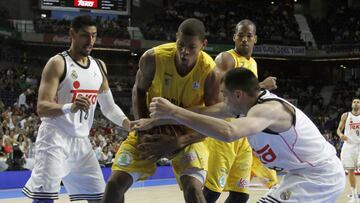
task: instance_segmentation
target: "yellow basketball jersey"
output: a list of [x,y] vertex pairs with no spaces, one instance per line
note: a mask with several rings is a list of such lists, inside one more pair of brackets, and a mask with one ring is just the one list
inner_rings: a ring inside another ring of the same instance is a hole
[[258,77],[257,70],[257,64],[255,60],[251,57],[248,59],[245,57],[240,55],[233,49],[227,51],[233,58],[235,62],[235,68],[243,67],[251,71],[255,74],[256,77]]
[[204,88],[205,80],[210,72],[215,68],[215,63],[209,55],[202,51],[200,53],[197,59],[196,65],[194,67],[187,75],[183,77],[178,74],[175,64],[176,50],[176,43],[167,43],[154,48],[156,61],[156,69],[154,78],[151,86],[147,94],[148,102],[149,103],[153,97],[156,97],[160,96],[166,98],[176,105],[186,108],[204,104]]

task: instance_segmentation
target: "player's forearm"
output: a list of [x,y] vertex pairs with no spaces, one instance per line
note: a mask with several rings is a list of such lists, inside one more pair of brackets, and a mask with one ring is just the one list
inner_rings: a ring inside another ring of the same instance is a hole
[[40,117],[54,117],[64,115],[64,112],[62,108],[63,108],[64,104],[58,104],[53,102],[45,101],[39,101],[37,105],[37,112]]
[[227,142],[231,142],[239,138],[235,135],[239,134],[242,135],[246,133],[236,132],[237,129],[230,123],[224,120],[211,117],[195,113],[181,108],[178,108],[171,114],[173,119],[182,124],[188,127],[193,129],[201,134],[220,140]]
[[342,130],[338,129],[337,130],[337,134],[340,138],[344,136],[345,136],[342,132]]
[[205,115],[218,118],[224,118],[235,117],[229,113],[224,103],[222,102],[219,103],[211,106],[205,106],[189,108],[190,111]]

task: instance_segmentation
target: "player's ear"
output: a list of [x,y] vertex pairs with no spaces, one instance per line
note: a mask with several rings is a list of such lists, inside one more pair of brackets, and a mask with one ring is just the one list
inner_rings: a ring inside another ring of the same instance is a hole
[[255,35],[254,38],[254,44],[258,43],[257,42],[257,35]]
[[202,49],[204,49],[208,44],[208,40],[206,38],[205,40],[204,38],[203,43]]

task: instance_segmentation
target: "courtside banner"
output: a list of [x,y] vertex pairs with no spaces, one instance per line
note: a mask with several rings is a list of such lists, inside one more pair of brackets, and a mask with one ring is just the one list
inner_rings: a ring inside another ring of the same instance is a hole
[[291,46],[273,45],[269,45],[263,44],[265,45],[257,45],[254,47],[253,54],[260,55],[282,56],[305,56],[306,54],[306,50],[304,46]]

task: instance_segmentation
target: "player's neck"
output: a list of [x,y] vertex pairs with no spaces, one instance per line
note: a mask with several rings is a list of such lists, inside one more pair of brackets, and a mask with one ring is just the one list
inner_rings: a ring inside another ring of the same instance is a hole
[[88,63],[88,57],[86,56],[84,56],[78,53],[74,50],[75,49],[71,47],[68,51],[71,57],[77,62],[82,65],[86,66]]
[[175,67],[177,71],[177,72],[180,76],[184,76],[188,74],[193,69],[196,64],[196,60],[195,63],[188,66],[184,65],[180,65],[182,64],[180,63],[176,60],[175,61]]
[[360,115],[360,109],[358,110],[352,110],[351,113],[356,116]]
[[248,59],[249,60],[251,58],[252,52],[251,50],[248,54],[244,55],[239,52],[235,46],[234,51],[240,56],[242,56]]

